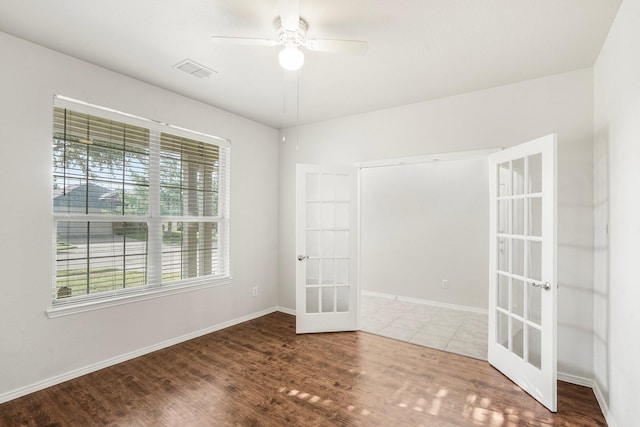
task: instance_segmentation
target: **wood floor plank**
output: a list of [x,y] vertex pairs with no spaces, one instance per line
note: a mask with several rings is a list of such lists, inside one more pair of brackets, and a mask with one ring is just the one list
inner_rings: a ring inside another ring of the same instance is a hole
[[606,422],[590,389],[560,382],[557,414],[550,412],[497,371],[486,362],[361,332],[295,335],[295,318],[282,313],[275,313],[107,368],[0,405],[0,426],[369,426],[605,426]]

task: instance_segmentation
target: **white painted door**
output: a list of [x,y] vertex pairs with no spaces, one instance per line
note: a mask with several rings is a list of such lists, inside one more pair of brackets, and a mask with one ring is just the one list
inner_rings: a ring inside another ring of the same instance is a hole
[[347,331],[356,330],[358,317],[357,262],[357,176],[355,168],[306,165],[297,165],[296,194],[296,246],[297,250],[296,269],[296,333]]
[[549,135],[499,152],[490,156],[490,285],[488,351],[489,362],[554,413],[557,407],[556,309],[557,303],[556,260],[556,135]]

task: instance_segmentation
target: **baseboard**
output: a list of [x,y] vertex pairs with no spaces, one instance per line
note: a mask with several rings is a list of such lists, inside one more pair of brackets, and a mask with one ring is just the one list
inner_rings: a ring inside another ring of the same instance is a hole
[[172,339],[109,359],[37,382],[6,393],[0,394],[0,404],[26,395],[67,381],[137,357],[183,342],[242,323],[251,320],[270,314],[277,311],[281,311],[281,308],[276,306],[258,312],[243,316],[224,322]]
[[378,297],[401,301],[409,302],[426,305],[434,306],[459,310],[476,313],[483,314],[488,314],[488,310],[486,309],[461,305],[452,304],[429,300],[400,296],[389,294],[363,290],[360,294],[364,295]]
[[294,316],[296,315],[296,310],[280,306],[278,306],[276,310],[284,313],[287,314]]
[[593,390],[597,401],[599,405],[607,423],[609,427],[616,427],[619,425],[615,421],[602,392],[597,382],[598,381],[593,381]]
[[594,383],[592,379],[586,378],[571,374],[561,372],[557,372],[557,378],[558,380],[577,385],[586,387],[593,388]]

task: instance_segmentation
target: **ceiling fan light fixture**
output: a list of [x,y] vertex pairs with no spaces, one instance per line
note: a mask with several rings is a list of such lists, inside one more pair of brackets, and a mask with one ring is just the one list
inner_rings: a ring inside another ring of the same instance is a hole
[[304,63],[304,56],[303,52],[298,49],[297,46],[288,46],[281,50],[278,56],[280,64],[284,69],[294,71],[300,69]]

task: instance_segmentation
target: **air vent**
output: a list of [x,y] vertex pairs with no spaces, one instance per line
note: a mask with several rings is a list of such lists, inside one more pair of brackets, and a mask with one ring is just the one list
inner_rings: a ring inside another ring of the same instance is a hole
[[208,77],[214,73],[218,73],[217,72],[195,62],[189,59],[186,59],[175,65],[173,67],[199,78],[203,78]]

